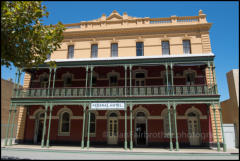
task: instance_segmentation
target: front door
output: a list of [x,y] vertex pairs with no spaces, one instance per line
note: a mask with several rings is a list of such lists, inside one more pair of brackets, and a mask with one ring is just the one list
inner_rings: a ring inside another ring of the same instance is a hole
[[37,132],[37,143],[41,143],[42,138],[43,126],[43,120],[39,120]]
[[118,142],[118,121],[117,117],[109,117],[108,128],[108,144],[117,144]]
[[189,139],[190,145],[194,145],[195,146],[200,145],[200,138],[199,131],[198,118],[196,117],[189,117],[188,120],[188,129]]
[[137,142],[137,145],[146,145],[146,124],[144,123],[137,123],[136,126]]

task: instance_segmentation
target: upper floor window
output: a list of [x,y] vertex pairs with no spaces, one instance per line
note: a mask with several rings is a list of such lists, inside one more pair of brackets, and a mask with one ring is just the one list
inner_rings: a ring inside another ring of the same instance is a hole
[[170,52],[169,41],[162,41],[162,55],[170,55]]
[[66,58],[71,59],[74,57],[74,45],[69,45],[68,48],[68,57]]
[[190,40],[183,40],[183,50],[184,54],[190,54],[191,53],[191,49]]
[[143,56],[144,54],[144,46],[143,42],[137,42],[136,44],[136,48],[137,56]]
[[144,86],[145,84],[145,73],[136,73],[135,86]]
[[98,57],[98,44],[92,44],[91,47],[91,57],[94,58]]
[[97,78],[98,77],[94,76],[92,78],[92,86],[96,86]]
[[118,44],[116,43],[112,43],[111,46],[111,57],[118,57]]
[[64,77],[64,87],[70,87],[72,84],[72,75],[70,74],[66,74]]
[[117,80],[117,76],[115,74],[114,76],[110,76],[110,86],[117,86],[118,81]]
[[195,78],[195,73],[193,72],[189,73],[187,73],[186,76],[186,85],[193,85],[195,81],[194,82]]
[[47,88],[48,82],[48,76],[41,76],[40,79],[40,84],[41,88]]

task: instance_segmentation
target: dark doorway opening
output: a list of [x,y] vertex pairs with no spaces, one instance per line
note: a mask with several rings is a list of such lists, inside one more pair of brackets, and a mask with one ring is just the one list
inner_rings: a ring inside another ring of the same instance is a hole
[[137,145],[146,145],[146,124],[142,123],[137,123],[136,126],[137,140]]
[[39,120],[38,131],[37,139],[37,143],[41,143],[42,138],[43,126],[43,120]]

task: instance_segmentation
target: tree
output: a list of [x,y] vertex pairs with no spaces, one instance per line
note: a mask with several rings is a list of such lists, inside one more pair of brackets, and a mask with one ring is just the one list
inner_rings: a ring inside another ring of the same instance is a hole
[[[40,1],[1,1],[1,55],[1,64],[9,67],[11,63],[18,68],[39,66],[39,64],[43,64],[44,62],[52,52],[60,48],[61,41],[63,40],[63,32],[65,28],[60,21],[57,25],[43,25],[41,22],[43,17],[48,17],[49,14],[46,10],[46,6],[42,5]],[[52,65],[53,63],[49,63]]]

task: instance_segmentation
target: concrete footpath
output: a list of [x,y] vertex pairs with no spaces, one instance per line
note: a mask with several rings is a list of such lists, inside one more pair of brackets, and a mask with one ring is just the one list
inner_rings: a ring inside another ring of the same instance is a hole
[[198,153],[214,153],[221,154],[219,153],[226,154],[228,153],[235,154],[239,153],[239,149],[227,149],[227,152],[223,152],[223,151],[222,147],[221,150],[218,152],[216,148],[191,148],[182,148],[180,147],[179,151],[176,151],[176,149],[173,149],[173,151],[170,151],[169,148],[161,148],[143,147],[135,147],[131,150],[128,148],[126,151],[124,148],[120,147],[93,147],[93,146],[88,149],[85,146],[84,149],[81,149],[81,146],[50,146],[49,148],[45,147],[41,148],[41,146],[39,145],[24,145],[14,144],[11,146],[3,146],[2,144],[2,150],[3,148],[10,149],[22,149],[48,151],[79,151],[106,152],[136,152],[145,153],[143,152],[152,153],[191,153],[189,154]]
[[132,150],[126,150],[119,148],[89,148],[89,150],[85,149],[81,150],[80,149],[76,150],[75,147],[58,147],[56,148],[52,147],[48,149],[46,148],[37,148],[10,146],[12,147],[5,147],[1,148],[1,159],[4,160],[37,160],[35,159],[42,160],[120,160],[118,159],[125,160],[239,160],[239,156],[238,153],[220,152],[216,152],[215,150],[211,150],[206,153],[203,149],[199,151],[199,149],[191,150],[181,150],[177,152],[175,151],[169,151],[165,149],[161,149],[143,148],[135,148]]

